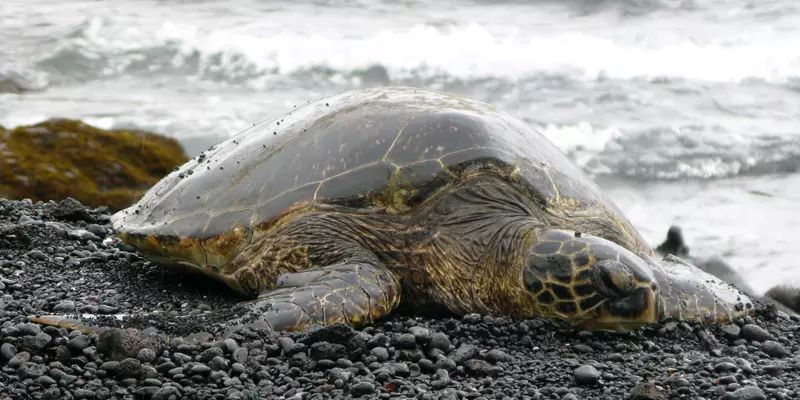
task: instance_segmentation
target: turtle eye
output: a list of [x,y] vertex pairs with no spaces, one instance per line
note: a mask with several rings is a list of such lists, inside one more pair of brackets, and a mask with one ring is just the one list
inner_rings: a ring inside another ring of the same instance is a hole
[[625,266],[617,260],[601,260],[594,263],[591,267],[591,279],[601,293],[605,296],[611,298],[618,298],[625,297],[631,293],[635,287],[634,281],[632,276]]

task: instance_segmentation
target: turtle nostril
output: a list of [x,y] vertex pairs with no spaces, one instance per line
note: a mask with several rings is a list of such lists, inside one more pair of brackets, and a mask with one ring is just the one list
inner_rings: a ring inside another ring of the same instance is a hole
[[603,282],[604,287],[610,292],[616,295],[620,294],[618,289],[611,276],[607,273],[604,273],[600,275]]

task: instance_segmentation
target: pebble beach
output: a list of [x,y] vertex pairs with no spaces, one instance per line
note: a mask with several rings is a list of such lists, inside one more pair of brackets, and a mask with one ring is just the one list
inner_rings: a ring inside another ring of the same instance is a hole
[[[276,333],[248,328],[226,329],[225,321],[243,312],[236,304],[242,300],[227,288],[204,277],[178,275],[143,260],[115,238],[108,222],[111,215],[104,208],[90,209],[69,198],[60,202],[0,201],[0,398],[23,399],[622,399],[788,399],[800,397],[800,320],[759,303],[753,316],[723,326],[706,326],[672,321],[626,333],[590,332],[540,319],[512,320],[487,315],[445,316],[416,315],[405,310],[362,330],[339,325],[316,327],[300,333]],[[84,323],[103,327],[100,333],[85,334],[67,329],[30,323],[28,316],[78,313],[98,316]],[[133,315],[125,320],[114,315]]]

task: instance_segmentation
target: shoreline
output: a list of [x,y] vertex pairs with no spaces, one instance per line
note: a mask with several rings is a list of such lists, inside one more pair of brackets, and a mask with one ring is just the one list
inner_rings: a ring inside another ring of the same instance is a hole
[[319,399],[354,398],[477,399],[642,399],[677,398],[736,399],[795,398],[800,396],[800,319],[763,307],[754,316],[730,325],[710,326],[674,322],[623,333],[587,332],[537,319],[514,321],[488,316],[470,315],[460,318],[433,318],[398,314],[360,330],[336,325],[302,333],[280,333],[244,330],[204,343],[192,344],[178,339],[139,348],[135,356],[112,361],[104,337],[27,323],[27,315],[80,313],[115,314],[160,310],[160,317],[125,321],[141,329],[153,324],[159,331],[180,335],[202,328],[220,336],[223,322],[236,313],[237,298],[229,289],[206,278],[173,274],[140,258],[115,241],[104,209],[93,210],[71,201],[40,203],[0,200],[0,393],[13,398],[150,398],[154,399],[267,398]]

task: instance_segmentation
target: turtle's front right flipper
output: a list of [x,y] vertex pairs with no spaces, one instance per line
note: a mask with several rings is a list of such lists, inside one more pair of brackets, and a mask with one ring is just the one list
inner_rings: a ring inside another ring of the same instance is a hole
[[340,321],[354,327],[377,320],[387,315],[397,307],[400,301],[400,283],[394,275],[380,267],[367,263],[342,263],[280,276],[277,283],[278,288],[264,293],[256,300],[246,303],[251,310],[242,318],[242,323],[256,323],[263,321],[274,331],[299,331],[310,325],[330,325]]
[[642,257],[649,263],[659,284],[661,301],[659,302],[661,319],[688,320],[704,323],[727,323],[746,316],[752,315],[755,309],[753,302],[750,297],[739,289],[673,255],[668,255],[662,260],[657,261],[642,254]]

